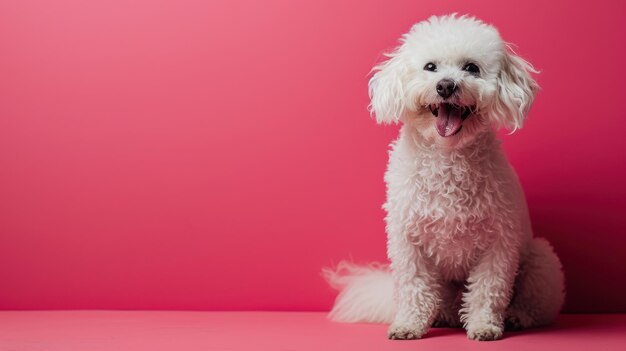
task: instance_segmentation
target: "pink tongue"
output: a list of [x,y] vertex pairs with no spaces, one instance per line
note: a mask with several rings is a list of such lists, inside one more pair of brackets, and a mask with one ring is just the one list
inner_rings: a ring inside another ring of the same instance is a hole
[[463,121],[462,116],[462,109],[451,108],[446,104],[441,104],[439,108],[438,115],[436,118],[436,128],[439,134],[444,137],[448,137],[454,135],[462,126]]

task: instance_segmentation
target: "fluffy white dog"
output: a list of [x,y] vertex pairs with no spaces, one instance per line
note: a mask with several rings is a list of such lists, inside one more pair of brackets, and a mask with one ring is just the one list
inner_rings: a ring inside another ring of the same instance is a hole
[[330,316],[335,320],[347,322],[391,322],[388,332],[389,339],[418,339],[432,326],[464,326],[471,340],[495,340],[502,337],[504,328],[528,328],[550,323],[558,315],[564,299],[564,280],[559,260],[547,240],[533,237],[526,202],[517,177],[502,151],[494,131],[501,127],[513,130],[521,127],[538,88],[530,73],[537,73],[530,64],[513,53],[494,27],[472,17],[451,15],[431,18],[415,25],[403,37],[400,45],[376,70],[369,84],[371,110],[379,123],[403,122],[399,137],[392,145],[385,180],[387,185],[386,222],[390,267],[361,267],[342,262],[336,271],[326,271],[329,282],[341,291]]

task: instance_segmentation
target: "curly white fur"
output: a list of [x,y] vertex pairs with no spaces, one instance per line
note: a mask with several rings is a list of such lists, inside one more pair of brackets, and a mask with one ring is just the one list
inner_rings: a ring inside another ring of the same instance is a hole
[[[533,237],[525,199],[518,179],[502,151],[494,131],[501,126],[513,130],[521,127],[538,88],[530,73],[537,73],[530,64],[514,54],[501,39],[496,29],[472,17],[451,15],[431,18],[415,25],[402,39],[402,44],[376,70],[370,82],[371,109],[379,123],[403,122],[399,137],[392,145],[385,180],[387,185],[386,218],[390,266],[361,267],[342,263],[337,271],[326,270],[326,278],[341,292],[330,315],[334,320],[349,322],[390,322],[388,337],[394,339],[419,339],[432,325],[465,327],[469,338],[479,340],[493,340],[501,338],[505,325],[514,328],[527,328],[551,323],[559,312],[564,300],[564,285],[560,262],[547,241]],[[455,134],[442,136],[436,129],[437,111],[445,102],[472,111]],[[443,78],[453,81],[456,90],[452,96],[444,97],[436,88]],[[467,71],[468,62],[479,67],[479,73]],[[431,62],[436,70],[424,68]]]

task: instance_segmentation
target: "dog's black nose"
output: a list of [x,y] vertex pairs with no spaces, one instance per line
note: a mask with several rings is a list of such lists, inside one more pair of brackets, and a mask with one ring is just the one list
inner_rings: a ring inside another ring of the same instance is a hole
[[445,99],[446,98],[450,97],[455,91],[457,87],[456,86],[455,82],[449,79],[441,79],[437,84],[436,89],[438,94]]

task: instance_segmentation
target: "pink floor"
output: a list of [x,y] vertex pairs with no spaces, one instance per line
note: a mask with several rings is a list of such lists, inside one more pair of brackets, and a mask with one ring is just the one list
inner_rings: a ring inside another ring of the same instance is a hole
[[151,350],[197,350],[210,351],[233,350],[300,350],[304,351],[361,350],[505,350],[510,351],[571,350],[626,350],[626,315],[563,315],[555,326],[531,331],[508,333],[502,341],[481,343],[468,340],[461,329],[432,329],[425,339],[414,341],[388,341],[385,336],[385,326],[361,324],[354,325],[333,323],[325,319],[325,313],[309,312],[179,312],[91,311],[1,311],[0,316],[0,351],[109,350]]

